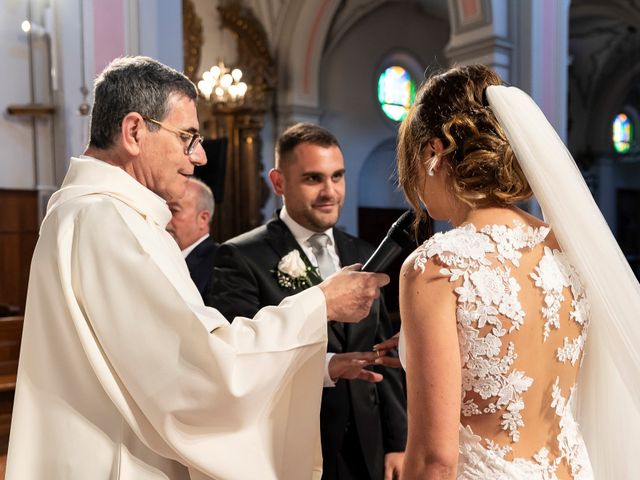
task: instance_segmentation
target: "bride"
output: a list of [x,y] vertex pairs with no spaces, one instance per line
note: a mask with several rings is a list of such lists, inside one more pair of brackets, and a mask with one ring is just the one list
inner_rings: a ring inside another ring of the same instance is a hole
[[[640,463],[635,447],[640,420],[640,288],[566,149],[533,101],[520,90],[501,86],[501,79],[484,65],[456,67],[427,80],[418,92],[415,103],[401,126],[398,147],[398,179],[419,220],[424,205],[431,217],[450,221],[455,229],[431,237],[406,260],[401,273],[400,300],[403,323],[400,338],[401,355],[407,375],[409,430],[403,479],[611,479],[640,478]],[[545,223],[517,207],[533,193],[545,214]]]

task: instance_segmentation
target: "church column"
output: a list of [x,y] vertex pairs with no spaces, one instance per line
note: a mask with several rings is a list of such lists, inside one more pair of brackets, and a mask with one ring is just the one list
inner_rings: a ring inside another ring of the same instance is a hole
[[514,40],[510,18],[511,13],[508,0],[449,0],[449,14],[451,25],[451,37],[445,51],[450,64],[465,65],[479,63],[492,67],[506,81],[511,81],[512,77]]
[[569,56],[568,52],[569,34],[569,12],[570,0],[523,0],[517,3],[518,12],[516,25],[519,33],[517,54],[518,64],[516,69],[518,73],[516,84],[532,96],[564,142],[567,135],[568,85],[568,72]]
[[[517,31],[514,72],[512,83],[528,93],[539,106],[562,140],[566,143],[567,139],[568,83],[568,60],[569,10],[570,0],[522,0],[513,4],[514,26]],[[533,198],[529,203],[530,212],[542,218],[541,208]]]

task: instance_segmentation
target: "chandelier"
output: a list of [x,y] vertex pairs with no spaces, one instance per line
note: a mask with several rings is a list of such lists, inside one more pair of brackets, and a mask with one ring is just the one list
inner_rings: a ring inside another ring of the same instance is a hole
[[206,100],[216,104],[237,105],[242,104],[248,87],[245,82],[240,81],[243,75],[242,71],[238,68],[230,69],[223,64],[225,63],[221,61],[203,73],[202,78],[198,83],[198,88]]

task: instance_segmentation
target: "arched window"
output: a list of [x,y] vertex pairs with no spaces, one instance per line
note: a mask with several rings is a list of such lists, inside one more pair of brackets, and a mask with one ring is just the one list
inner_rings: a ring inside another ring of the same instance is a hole
[[613,124],[613,145],[616,152],[621,153],[625,153],[629,152],[633,138],[633,126],[628,115],[624,113],[620,113],[615,118]]
[[405,118],[409,108],[414,101],[415,93],[415,83],[408,71],[403,67],[395,65],[387,68],[380,74],[378,81],[378,100],[385,115],[394,121],[398,122]]

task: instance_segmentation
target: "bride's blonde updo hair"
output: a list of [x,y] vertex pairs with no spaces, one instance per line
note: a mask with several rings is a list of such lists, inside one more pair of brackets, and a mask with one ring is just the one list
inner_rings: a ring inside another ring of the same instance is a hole
[[449,169],[451,182],[450,189],[456,197],[473,208],[491,206],[506,206],[530,198],[532,192],[502,129],[488,105],[484,96],[485,87],[502,84],[502,79],[493,71],[484,65],[471,65],[450,69],[427,79],[418,90],[414,103],[400,127],[397,151],[399,183],[417,214],[417,224],[424,216],[420,204],[419,194],[423,186],[420,181],[427,169],[423,152],[429,141],[437,138],[442,141],[444,148],[438,165]]

